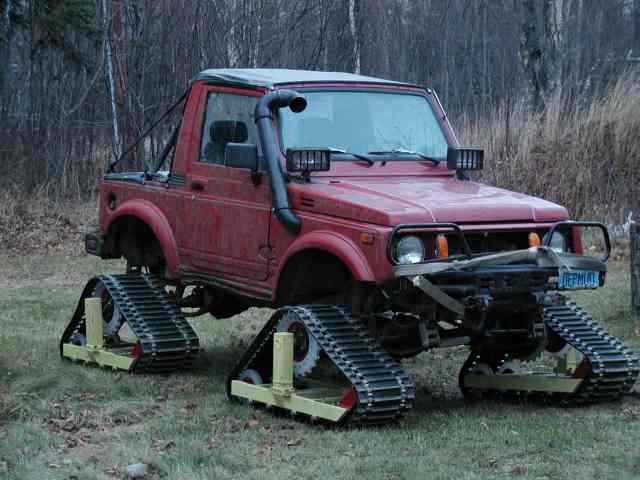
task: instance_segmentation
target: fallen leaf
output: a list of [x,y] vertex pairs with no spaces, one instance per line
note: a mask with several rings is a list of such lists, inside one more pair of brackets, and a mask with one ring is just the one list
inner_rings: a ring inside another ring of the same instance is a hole
[[50,463],[49,465],[48,463],[48,468],[53,469],[58,469],[62,468],[62,465],[54,463]]
[[211,440],[207,442],[206,447],[208,449],[212,449],[217,448],[219,447],[219,443],[214,440]]
[[514,475],[525,475],[528,473],[528,469],[525,467],[521,466],[517,466],[510,470],[510,473]]
[[117,464],[104,470],[104,472],[106,475],[120,478],[122,475],[121,473],[119,464]]
[[254,417],[248,421],[246,425],[246,426],[251,428],[255,427],[259,424],[259,420],[256,418]]
[[479,465],[480,467],[485,468],[494,469],[498,467],[498,461],[494,458],[486,458],[488,459],[483,459],[479,461]]
[[273,449],[273,444],[269,441],[261,446],[258,450],[258,453],[264,454],[266,453],[270,453]]
[[171,440],[156,440],[152,442],[152,448],[158,452],[161,453],[165,452],[170,449],[174,447],[175,447],[175,442]]
[[301,439],[289,439],[291,440],[287,441],[287,446],[291,447],[292,446],[298,446],[302,444],[302,443]]

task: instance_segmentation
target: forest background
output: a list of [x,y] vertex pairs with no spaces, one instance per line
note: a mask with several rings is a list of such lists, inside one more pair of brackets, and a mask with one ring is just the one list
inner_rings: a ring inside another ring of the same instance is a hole
[[[198,70],[214,67],[282,67],[346,71],[417,83],[437,90],[462,141],[488,150],[484,181],[547,198],[567,206],[574,217],[603,219],[613,223],[624,223],[630,210],[639,211],[640,111],[640,0],[71,0],[0,0],[0,197],[5,221],[10,215],[7,205],[20,203],[19,198],[37,198],[40,205],[50,201],[88,199],[95,195],[95,181],[108,163],[132,142],[179,97]],[[145,154],[129,160],[130,168],[146,168],[161,149],[171,125],[163,125],[149,139]]]

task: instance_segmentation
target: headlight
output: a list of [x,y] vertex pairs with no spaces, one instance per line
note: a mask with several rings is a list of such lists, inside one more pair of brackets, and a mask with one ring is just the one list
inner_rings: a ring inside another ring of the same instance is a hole
[[425,251],[423,242],[418,237],[412,236],[405,236],[397,241],[394,247],[394,259],[399,264],[413,264],[422,262],[425,257]]
[[[567,251],[567,241],[565,235],[559,231],[555,231],[552,237],[549,245],[551,249],[559,253],[563,253]],[[548,232],[543,239],[543,244],[545,244],[548,238]]]

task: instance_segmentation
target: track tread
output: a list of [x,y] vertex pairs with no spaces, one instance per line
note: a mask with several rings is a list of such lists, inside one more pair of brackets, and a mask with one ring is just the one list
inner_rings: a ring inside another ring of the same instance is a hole
[[[574,348],[581,352],[591,369],[574,394],[558,394],[563,403],[585,404],[605,402],[617,399],[631,390],[640,372],[640,359],[617,339],[609,334],[593,320],[591,316],[577,304],[562,297],[564,304],[544,307],[543,317],[545,326],[563,339]],[[460,385],[463,391],[472,391],[463,386],[464,375],[472,368],[479,355],[472,351],[460,373]],[[495,391],[494,393],[513,395],[511,392]],[[523,393],[517,397],[527,396]]]
[[122,314],[125,321],[130,327],[140,342],[141,354],[133,370],[154,373],[162,373],[185,368],[191,366],[200,349],[197,335],[174,302],[170,300],[162,284],[153,275],[133,273],[119,275],[104,275],[96,277],[89,281],[82,294],[75,312],[60,341],[60,353],[65,343],[69,343],[73,335],[84,328],[85,323],[84,310],[84,299],[91,297],[96,286],[101,282],[105,287]]
[[230,389],[231,381],[236,379],[241,371],[252,367],[265,353],[276,330],[278,321],[285,313],[293,312],[303,321],[309,331],[316,339],[329,358],[350,383],[359,401],[347,420],[353,423],[384,423],[396,420],[406,413],[412,406],[415,398],[415,387],[411,379],[397,362],[391,358],[388,354],[369,333],[365,325],[357,319],[352,317],[348,307],[313,305],[286,307],[279,310],[269,321],[257,336],[252,344],[232,371],[227,380],[227,397],[231,398]]

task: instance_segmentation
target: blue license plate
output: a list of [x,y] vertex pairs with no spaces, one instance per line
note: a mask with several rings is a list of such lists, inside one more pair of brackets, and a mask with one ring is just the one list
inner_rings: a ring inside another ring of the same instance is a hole
[[586,270],[574,270],[570,271],[560,271],[558,282],[558,290],[594,289],[599,287],[600,281],[599,272]]

